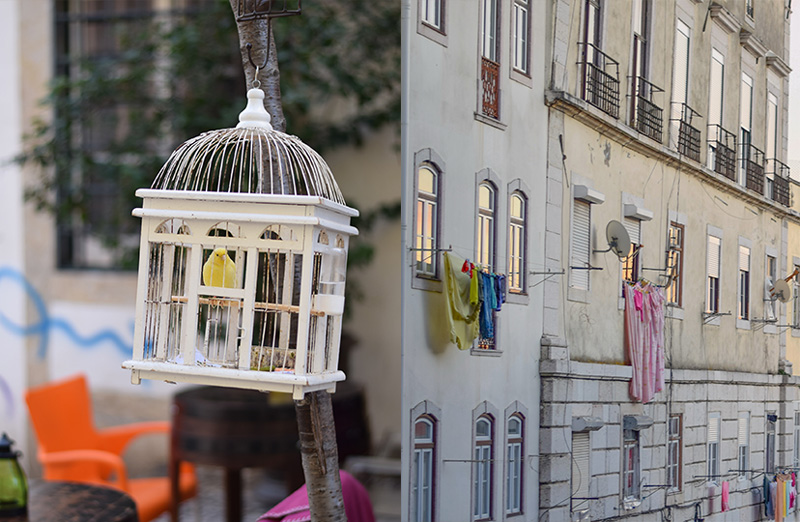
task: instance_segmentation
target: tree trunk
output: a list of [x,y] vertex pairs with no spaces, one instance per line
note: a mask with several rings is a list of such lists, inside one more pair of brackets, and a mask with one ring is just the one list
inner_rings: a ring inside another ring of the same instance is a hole
[[[309,506],[313,522],[346,522],[339,470],[336,436],[331,397],[327,391],[306,393],[305,399],[295,402],[303,469],[308,493]],[[274,129],[285,132],[286,123],[281,104],[280,75],[273,32],[269,30],[269,20],[237,21],[241,56],[248,88],[252,87],[256,79],[260,82],[260,87],[265,93],[264,106],[271,116],[271,122]],[[264,62],[264,50],[268,45],[270,50],[266,67],[259,69],[258,78],[250,59],[259,66]],[[239,0],[229,0],[235,17],[237,14]],[[248,42],[252,46],[249,59],[247,47]]]
[[[270,21],[266,19],[254,19],[256,20],[237,21],[240,49],[247,89],[252,88],[256,79],[255,74],[255,67],[249,62],[247,44],[251,43],[250,55],[251,61],[260,67],[264,62],[265,52],[269,47],[269,57],[266,66],[259,70],[258,77],[260,87],[265,93],[264,105],[271,117],[271,123],[274,129],[285,133],[286,123],[281,104],[280,83],[280,74],[277,57],[277,52],[273,32],[269,30]],[[229,0],[235,17],[238,11],[238,5],[241,0]]]
[[295,401],[302,462],[308,492],[309,506],[313,522],[346,522],[338,462],[338,452],[331,397],[325,390],[306,394],[303,400]]

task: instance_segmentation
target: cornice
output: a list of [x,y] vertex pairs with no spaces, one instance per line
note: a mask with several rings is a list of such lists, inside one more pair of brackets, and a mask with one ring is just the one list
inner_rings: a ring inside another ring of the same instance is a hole
[[742,46],[757,58],[764,57],[768,52],[768,48],[763,44],[760,41],[752,32],[746,29],[742,28],[739,33],[739,41]]
[[722,27],[726,32],[731,33],[738,32],[741,26],[734,16],[726,9],[721,5],[715,2],[712,2],[709,7],[709,11],[710,17]]
[[783,77],[788,77],[792,69],[778,56],[772,51],[768,51],[766,54],[766,59],[767,67],[772,69],[778,74]]

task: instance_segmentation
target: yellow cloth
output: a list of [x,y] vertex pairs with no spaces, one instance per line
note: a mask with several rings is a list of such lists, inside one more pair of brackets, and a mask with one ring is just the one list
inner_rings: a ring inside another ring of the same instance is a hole
[[[464,260],[445,252],[444,256],[445,281],[448,325],[450,332],[450,340],[463,350],[471,348],[473,340],[479,335],[479,322],[478,322],[480,307],[478,298],[473,304],[472,297],[472,285],[478,282],[474,276],[471,280],[469,275],[460,271]],[[477,286],[474,292],[477,298]]]

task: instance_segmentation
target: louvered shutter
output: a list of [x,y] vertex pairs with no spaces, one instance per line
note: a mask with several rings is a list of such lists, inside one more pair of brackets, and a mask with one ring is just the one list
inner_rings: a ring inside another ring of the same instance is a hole
[[708,276],[712,277],[719,278],[721,241],[720,238],[712,236],[708,236],[708,247],[707,270]]
[[749,272],[750,268],[750,248],[743,246],[739,246],[739,270]]
[[709,417],[708,422],[708,434],[707,443],[715,443],[719,441],[719,426],[720,418],[715,416],[713,417]]
[[633,244],[638,245],[642,243],[640,241],[641,237],[641,221],[637,219],[625,217],[623,223],[629,235],[630,240]]
[[748,446],[749,437],[749,433],[748,418],[745,416],[743,416],[738,418],[738,446]]
[[578,432],[572,434],[572,484],[571,486],[572,496],[576,497],[572,502],[573,510],[579,510],[588,509],[589,503],[586,499],[589,495],[590,470],[589,469],[590,445],[590,432]]
[[[590,211],[591,205],[586,201],[575,199],[573,203],[573,217],[571,241],[572,249],[572,259],[571,266],[580,267],[588,267],[590,259]],[[583,269],[573,269],[571,272],[571,286],[582,289],[589,290],[589,270]]]

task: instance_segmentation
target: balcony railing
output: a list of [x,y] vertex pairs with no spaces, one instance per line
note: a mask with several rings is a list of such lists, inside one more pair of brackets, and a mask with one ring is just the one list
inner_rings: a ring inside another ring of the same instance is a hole
[[787,207],[791,205],[791,201],[789,185],[790,169],[787,165],[774,158],[766,159],[766,174],[768,187],[771,185],[771,190],[768,190],[766,195],[775,201]]
[[596,107],[615,118],[619,117],[619,64],[592,44],[579,42],[579,55],[581,59],[578,64],[583,70],[582,98]]
[[482,57],[481,66],[482,102],[482,114],[491,118],[499,119],[499,64],[485,57]]
[[672,108],[672,112],[673,116],[671,120],[677,131],[677,149],[680,154],[696,161],[700,162],[700,149],[701,141],[700,130],[692,125],[693,119],[701,116],[685,103],[673,103]]
[[764,165],[764,156],[763,152],[751,144],[743,142],[740,146],[742,157],[740,158],[743,171],[745,175],[745,184],[747,188],[763,195],[764,193],[765,174]]
[[663,141],[663,109],[654,103],[653,95],[664,91],[642,77],[638,76],[632,78],[632,92],[633,92],[631,112],[631,125],[641,133],[660,143]]
[[724,176],[733,181],[736,181],[736,140],[735,135],[726,130],[717,124],[708,125],[709,165],[715,172]]

